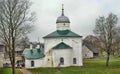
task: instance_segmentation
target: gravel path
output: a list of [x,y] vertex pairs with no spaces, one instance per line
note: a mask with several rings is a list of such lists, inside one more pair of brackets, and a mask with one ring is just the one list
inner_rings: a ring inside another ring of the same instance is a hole
[[33,74],[31,72],[24,68],[20,69],[19,70],[24,74]]

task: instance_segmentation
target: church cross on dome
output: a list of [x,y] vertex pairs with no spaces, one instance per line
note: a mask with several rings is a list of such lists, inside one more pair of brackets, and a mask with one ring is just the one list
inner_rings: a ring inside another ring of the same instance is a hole
[[64,4],[62,4],[62,16],[64,16]]

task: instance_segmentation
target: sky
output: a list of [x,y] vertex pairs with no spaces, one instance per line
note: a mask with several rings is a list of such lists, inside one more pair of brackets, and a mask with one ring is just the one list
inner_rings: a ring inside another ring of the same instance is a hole
[[[76,33],[80,35],[84,38],[88,35],[94,35],[93,32],[94,27],[95,29],[95,24],[96,18],[100,17],[98,16],[103,16],[107,17],[108,15],[108,14],[112,13],[118,16],[119,20],[120,18],[120,0],[29,0],[32,2],[31,11],[35,12],[36,14],[36,19],[33,25],[34,27],[33,31],[29,34],[30,41],[37,41],[44,42],[43,37],[52,32],[56,30],[56,20],[61,14],[62,3],[63,5],[64,3],[64,14],[69,18],[71,23],[70,24],[71,30]],[[118,25],[120,22],[120,21],[118,21]]]

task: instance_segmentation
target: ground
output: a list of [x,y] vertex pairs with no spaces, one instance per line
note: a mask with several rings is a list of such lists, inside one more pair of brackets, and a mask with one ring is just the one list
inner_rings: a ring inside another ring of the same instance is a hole
[[[0,74],[12,74],[12,69],[10,68],[0,68]],[[16,69],[16,74],[22,74],[19,69]]]
[[[100,59],[85,59],[84,62],[84,66],[80,67],[74,67],[60,68],[60,70],[59,70],[56,68],[43,68],[29,69],[27,69],[33,73],[31,74],[120,74],[120,58],[111,58],[110,61],[110,66],[109,67],[105,67],[105,60],[106,62],[105,58],[100,58],[102,59],[98,58]],[[8,68],[3,69],[5,68],[0,68],[0,74],[12,74],[10,72],[12,71],[10,70],[12,69]],[[16,74],[21,74],[21,72],[17,69],[16,68],[17,72]]]
[[60,70],[59,70],[56,68],[43,68],[29,69],[29,71],[30,71],[34,74],[120,74],[120,58],[114,58],[110,59],[110,66],[109,67],[105,67],[105,60],[106,62],[105,58],[101,58],[103,59],[85,59],[84,62],[84,66],[82,67],[74,67],[60,68]]

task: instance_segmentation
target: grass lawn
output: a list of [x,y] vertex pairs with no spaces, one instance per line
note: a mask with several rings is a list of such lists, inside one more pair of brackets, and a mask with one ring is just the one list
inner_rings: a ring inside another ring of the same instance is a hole
[[120,74],[120,58],[111,58],[110,60],[110,64],[109,62],[110,66],[109,67],[105,67],[105,63],[106,59],[105,58],[103,59],[85,59],[84,62],[84,66],[80,67],[71,67],[61,68],[59,72],[58,69],[54,68],[41,68],[29,69],[29,71],[30,71],[34,74]]
[[[10,68],[0,68],[0,74],[12,74],[12,69]],[[22,74],[17,68],[16,70],[16,74]]]

